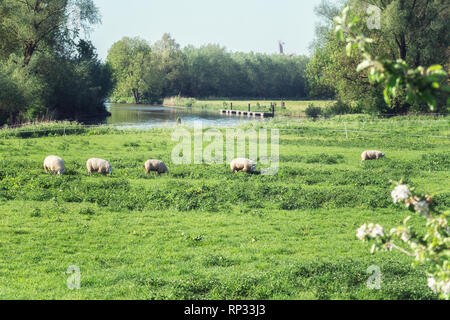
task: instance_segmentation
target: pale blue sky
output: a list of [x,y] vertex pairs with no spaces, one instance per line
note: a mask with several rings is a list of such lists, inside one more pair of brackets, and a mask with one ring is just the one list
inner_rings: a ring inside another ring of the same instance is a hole
[[110,46],[124,36],[137,36],[153,42],[161,38],[163,33],[168,32],[183,46],[190,45],[199,46],[210,43],[215,43],[225,46],[232,51],[274,53],[278,51],[278,40],[285,41],[285,53],[309,54],[308,46],[313,39],[315,23],[317,19],[313,9],[321,0],[94,0],[101,12],[103,24],[96,27],[89,37],[97,48],[100,57],[104,59]]

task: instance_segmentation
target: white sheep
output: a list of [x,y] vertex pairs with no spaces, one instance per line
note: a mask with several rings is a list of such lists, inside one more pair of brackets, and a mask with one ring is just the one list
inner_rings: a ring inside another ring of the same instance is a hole
[[145,162],[145,170],[147,175],[148,173],[149,175],[150,171],[154,171],[158,172],[158,174],[168,173],[168,169],[164,163],[163,161],[157,160],[152,159]]
[[57,156],[47,156],[49,157],[45,158],[43,166],[45,171],[50,171],[54,173],[55,174],[62,175],[65,171],[65,163],[63,159]]
[[374,150],[367,150],[369,151],[364,151],[361,156],[362,161],[371,160],[377,159],[375,160],[377,160],[383,157],[385,157],[385,154],[380,151]]
[[113,170],[113,169],[109,162],[105,160],[96,158],[92,158],[87,161],[86,165],[89,175],[93,172],[97,172],[101,174],[111,174]]
[[239,159],[235,159],[230,163],[230,167],[232,172],[236,172],[241,171],[249,173],[254,173],[256,169],[256,165],[252,160],[243,158],[237,158]]

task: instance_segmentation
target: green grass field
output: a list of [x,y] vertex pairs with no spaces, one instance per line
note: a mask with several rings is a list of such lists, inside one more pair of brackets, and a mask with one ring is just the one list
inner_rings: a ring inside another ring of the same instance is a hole
[[335,101],[327,100],[292,100],[284,101],[285,105],[283,109],[281,100],[204,100],[200,100],[185,98],[174,98],[170,99],[165,99],[164,104],[168,106],[172,105],[177,106],[187,106],[187,104],[191,104],[194,109],[211,110],[230,109],[230,104],[233,103],[233,109],[247,111],[249,103],[251,106],[251,111],[258,111],[271,112],[270,104],[272,103],[276,104],[275,111],[276,116],[302,117],[305,116],[305,111],[309,104],[319,107],[324,108],[333,104]]
[[[280,128],[280,172],[274,176],[232,174],[227,165],[173,165],[170,154],[176,142],[171,141],[171,130],[124,131],[102,128],[50,131],[40,130],[30,134],[26,129],[0,129],[0,299],[434,299],[438,297],[427,287],[424,269],[411,267],[412,259],[397,252],[370,254],[370,245],[359,241],[355,236],[357,227],[367,222],[377,222],[388,228],[399,225],[409,213],[390,201],[391,180],[404,179],[419,190],[434,194],[439,208],[447,211],[450,206],[450,172],[449,147],[450,123],[449,119],[407,118],[380,120],[354,116],[324,121],[259,121],[255,127]],[[115,168],[112,176],[87,175],[85,161],[93,156],[109,160]],[[59,176],[43,173],[43,159],[52,153],[66,160],[66,175]],[[144,174],[143,162],[151,157],[166,161],[170,171],[169,175]],[[81,269],[81,290],[68,290],[66,283],[69,276],[65,271],[74,264]],[[381,290],[368,289],[366,282],[372,274],[365,273],[370,265],[378,265],[382,274]],[[363,150],[376,148],[386,152],[387,158],[361,164],[360,155]],[[419,233],[423,224],[421,218],[414,217],[413,222]]]

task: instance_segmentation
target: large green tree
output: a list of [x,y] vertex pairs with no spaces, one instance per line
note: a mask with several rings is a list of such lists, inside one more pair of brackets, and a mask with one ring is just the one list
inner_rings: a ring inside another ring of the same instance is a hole
[[158,73],[161,77],[160,80],[162,83],[162,96],[173,96],[185,91],[187,79],[187,60],[178,43],[172,38],[170,34],[165,33],[160,40],[156,42],[152,47],[152,53]]
[[99,60],[91,43],[81,38],[83,30],[87,32],[90,25],[99,22],[99,13],[92,0],[0,0],[0,78],[0,124],[7,121],[12,124],[25,120],[46,119],[80,119],[95,115],[106,114],[104,102],[113,85],[111,70]]
[[18,50],[22,53],[24,65],[28,65],[32,57],[36,51],[43,50],[50,48],[56,48],[61,49],[65,44],[65,42],[77,37],[82,29],[86,29],[92,24],[98,23],[100,19],[98,10],[92,0],[2,0],[0,3],[0,12],[2,15],[2,19],[0,23],[0,33],[9,35],[4,44],[0,47],[4,55]]
[[157,68],[156,61],[152,52],[151,45],[145,40],[138,38],[134,38],[124,37],[123,39],[113,44],[108,53],[107,62],[111,65],[116,81],[116,86],[113,99],[117,100],[131,96],[133,97],[135,103],[139,104],[143,102],[152,102],[160,97],[162,92],[162,88],[164,84],[162,78],[158,76],[160,73],[160,68]]
[[[106,115],[104,104],[106,99],[111,92],[113,87],[112,76],[112,71],[109,66],[102,63],[98,58],[94,48],[90,42],[81,40],[76,47],[76,54],[72,57],[67,57],[48,53],[44,54],[40,54],[33,59],[29,66],[42,85],[41,94],[46,107],[46,112],[51,118],[60,119],[68,118],[86,121],[93,118]],[[31,107],[30,112],[40,113],[39,109],[35,110]]]

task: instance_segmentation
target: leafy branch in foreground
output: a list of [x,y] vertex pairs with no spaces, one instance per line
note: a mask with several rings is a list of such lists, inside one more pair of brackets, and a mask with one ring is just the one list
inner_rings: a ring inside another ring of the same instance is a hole
[[[361,20],[358,16],[349,17],[350,7],[346,7],[342,12],[341,16],[336,17],[334,21],[336,25],[335,31],[339,40],[347,42],[346,50],[349,57],[354,50],[359,50],[364,60],[357,67],[358,72],[369,68],[369,79],[371,83],[380,83],[385,87],[384,92],[384,98],[387,104],[391,106],[391,99],[397,97],[399,90],[406,90],[406,101],[411,104],[422,101],[427,103],[430,107],[434,111],[437,103],[436,98],[438,94],[446,94],[450,93],[450,86],[446,85],[441,86],[441,82],[447,78],[447,73],[441,65],[433,65],[427,68],[420,66],[415,69],[410,69],[405,61],[401,59],[394,61],[387,59],[380,59],[372,56],[368,49],[368,45],[373,43],[373,39],[365,36],[358,25]],[[446,104],[450,103],[449,97]]]
[[411,219],[411,215],[404,220],[402,225],[392,229],[389,233],[386,233],[383,227],[377,224],[365,224],[358,229],[356,236],[363,241],[373,241],[372,253],[380,250],[391,251],[395,249],[410,256],[415,257],[415,264],[423,264],[428,266],[428,285],[434,292],[439,293],[441,298],[446,299],[450,299],[450,266],[448,262],[450,257],[450,229],[447,218],[450,212],[440,212],[435,209],[433,205],[433,198],[428,195],[417,194],[414,190],[403,184],[398,184],[391,194],[394,203],[404,203],[409,210],[423,217],[426,221],[426,233],[422,236],[417,234],[413,231],[408,223]]
[[[365,224],[358,229],[356,236],[363,241],[373,241],[372,253],[380,250],[391,251],[395,249],[407,255],[415,257],[415,263],[427,265],[428,285],[434,292],[439,293],[441,298],[450,299],[450,267],[448,262],[450,257],[450,229],[447,218],[449,212],[438,212],[433,205],[433,200],[431,196],[418,194],[406,185],[399,183],[391,194],[394,203],[404,203],[408,209],[423,217],[426,221],[426,235],[420,235],[413,232],[409,224],[411,216],[405,219],[402,225],[387,233],[381,225],[375,224]],[[356,16],[350,19],[348,15],[350,8],[346,6],[340,17],[335,17],[337,39],[347,42],[346,50],[348,55],[351,55],[353,50],[359,49],[364,60],[357,67],[358,72],[369,68],[369,78],[372,83],[377,82],[384,86],[384,98],[389,106],[391,98],[395,98],[400,90],[406,90],[408,103],[423,101],[429,104],[432,110],[436,107],[436,98],[439,93],[448,93],[450,89],[448,85],[441,87],[440,82],[446,78],[447,74],[440,65],[434,65],[426,69],[420,66],[415,69],[410,69],[405,61],[400,59],[395,61],[375,58],[370,54],[367,48],[374,41],[362,33],[358,25],[361,20]]]

